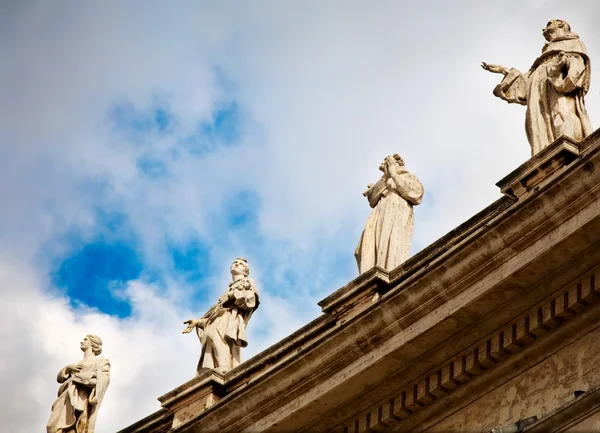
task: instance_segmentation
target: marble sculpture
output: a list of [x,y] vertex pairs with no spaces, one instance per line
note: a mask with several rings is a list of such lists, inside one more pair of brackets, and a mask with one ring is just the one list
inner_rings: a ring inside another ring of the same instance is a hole
[[489,72],[502,74],[505,78],[494,88],[494,95],[510,103],[515,103],[527,106],[526,115],[526,132],[531,148],[532,156],[536,154],[563,135],[579,141],[592,133],[592,127],[584,103],[584,96],[590,87],[590,62],[583,43],[576,34],[572,32],[568,23],[562,20],[550,20],[542,33],[547,41],[542,50],[542,54],[536,59],[528,72],[522,73],[516,69],[482,62],[482,67]]
[[81,349],[84,353],[83,360],[66,366],[58,373],[57,381],[61,384],[58,393],[58,397],[52,407],[52,412],[46,428],[48,433],[94,433],[98,410],[103,399],[110,380],[110,364],[108,360],[100,355],[102,351],[102,340],[97,335],[88,335],[81,341]]
[[369,185],[367,190],[363,193],[367,198],[373,210],[368,219],[355,253],[360,275],[376,265],[389,271],[393,269],[409,258],[411,241],[414,227],[414,219],[413,206],[420,204],[424,193],[423,186],[414,174],[410,173],[406,168],[402,159],[398,154],[386,157],[379,169],[384,173],[377,183]]
[[240,349],[247,346],[246,327],[253,313],[259,307],[259,298],[257,289],[253,280],[248,277],[250,270],[246,259],[238,258],[232,264],[230,268],[232,280],[224,294],[220,297],[217,303],[211,307],[201,319],[191,319],[183,322],[189,326],[182,333],[188,333],[195,329],[202,346],[201,355],[197,369],[197,376],[204,369],[214,369],[223,373],[235,367],[240,364]]

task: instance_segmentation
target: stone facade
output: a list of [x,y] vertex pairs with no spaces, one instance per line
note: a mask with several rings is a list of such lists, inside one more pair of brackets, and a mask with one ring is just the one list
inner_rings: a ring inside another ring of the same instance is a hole
[[563,136],[499,182],[502,198],[390,272],[375,266],[319,303],[324,312],[318,319],[231,371],[222,374],[210,370],[159,398],[162,409],[124,430],[120,433],[197,432],[331,432],[350,433],[373,431],[402,432],[488,432],[534,416],[538,419],[522,431],[531,432],[579,432],[600,431],[600,160],[600,130],[578,143]]

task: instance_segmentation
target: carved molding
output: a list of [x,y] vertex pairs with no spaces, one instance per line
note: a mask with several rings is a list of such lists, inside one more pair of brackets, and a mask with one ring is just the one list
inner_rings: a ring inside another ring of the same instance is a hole
[[587,308],[600,299],[600,284],[596,286],[596,281],[600,281],[600,266],[573,282],[528,311],[445,363],[403,388],[400,392],[333,430],[340,433],[355,433],[384,430],[409,417],[416,412],[442,398],[457,388],[490,370],[512,355],[522,350]]
[[548,181],[553,178],[555,173],[567,166],[579,157],[580,153],[579,143],[571,138],[562,135],[561,137],[527,161],[518,168],[506,176],[496,184],[504,195],[517,199],[531,191],[536,191]]

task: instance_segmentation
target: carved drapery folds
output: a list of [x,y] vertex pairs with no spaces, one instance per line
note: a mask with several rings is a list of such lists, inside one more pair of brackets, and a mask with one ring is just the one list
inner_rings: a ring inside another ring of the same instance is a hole
[[202,350],[197,369],[197,376],[204,369],[215,369],[224,373],[240,364],[240,349],[248,345],[246,337],[246,327],[254,311],[258,308],[259,302],[258,292],[254,281],[248,277],[250,270],[245,258],[238,258],[232,264],[230,268],[232,276],[232,281],[225,293],[221,296],[216,304],[212,306],[201,319],[191,319],[183,322],[189,326],[182,333],[188,333],[195,329],[202,346]]
[[378,266],[389,271],[395,268],[409,257],[411,240],[414,227],[414,219],[413,206],[420,204],[424,193],[423,186],[415,175],[406,170],[403,160],[398,154],[386,157],[379,168],[383,173],[380,179],[374,184],[369,185],[367,190],[363,193],[368,199],[370,206],[374,209],[368,219],[355,253],[360,275],[373,267]]
[[102,351],[102,341],[97,335],[87,335],[81,343],[81,350],[85,353],[82,361],[65,366],[58,374],[57,380],[61,385],[58,393],[58,397],[52,407],[52,412],[47,425],[47,433],[94,433],[98,410],[110,381],[110,364],[108,360],[100,355]]
[[526,117],[526,132],[531,148],[532,156],[536,154],[563,135],[580,142],[593,131],[584,103],[584,97],[589,88],[591,75],[590,63],[585,46],[576,33],[572,33],[568,23],[561,20],[551,20],[543,32],[547,41],[542,50],[542,55],[537,58],[528,72],[522,73],[516,69],[482,62],[482,67],[486,70],[504,75],[503,81],[494,88],[494,95],[510,103],[516,103],[527,106]]

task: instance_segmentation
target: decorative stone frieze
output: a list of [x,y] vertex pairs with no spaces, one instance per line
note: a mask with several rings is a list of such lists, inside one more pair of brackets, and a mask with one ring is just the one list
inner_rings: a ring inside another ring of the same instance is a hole
[[600,300],[600,279],[600,267],[598,267],[529,310],[524,314],[512,321],[434,370],[422,376],[416,381],[407,386],[399,392],[333,431],[343,433],[354,433],[383,430],[409,417],[416,412],[437,401],[478,376],[482,375],[525,347],[530,345],[593,304]]

